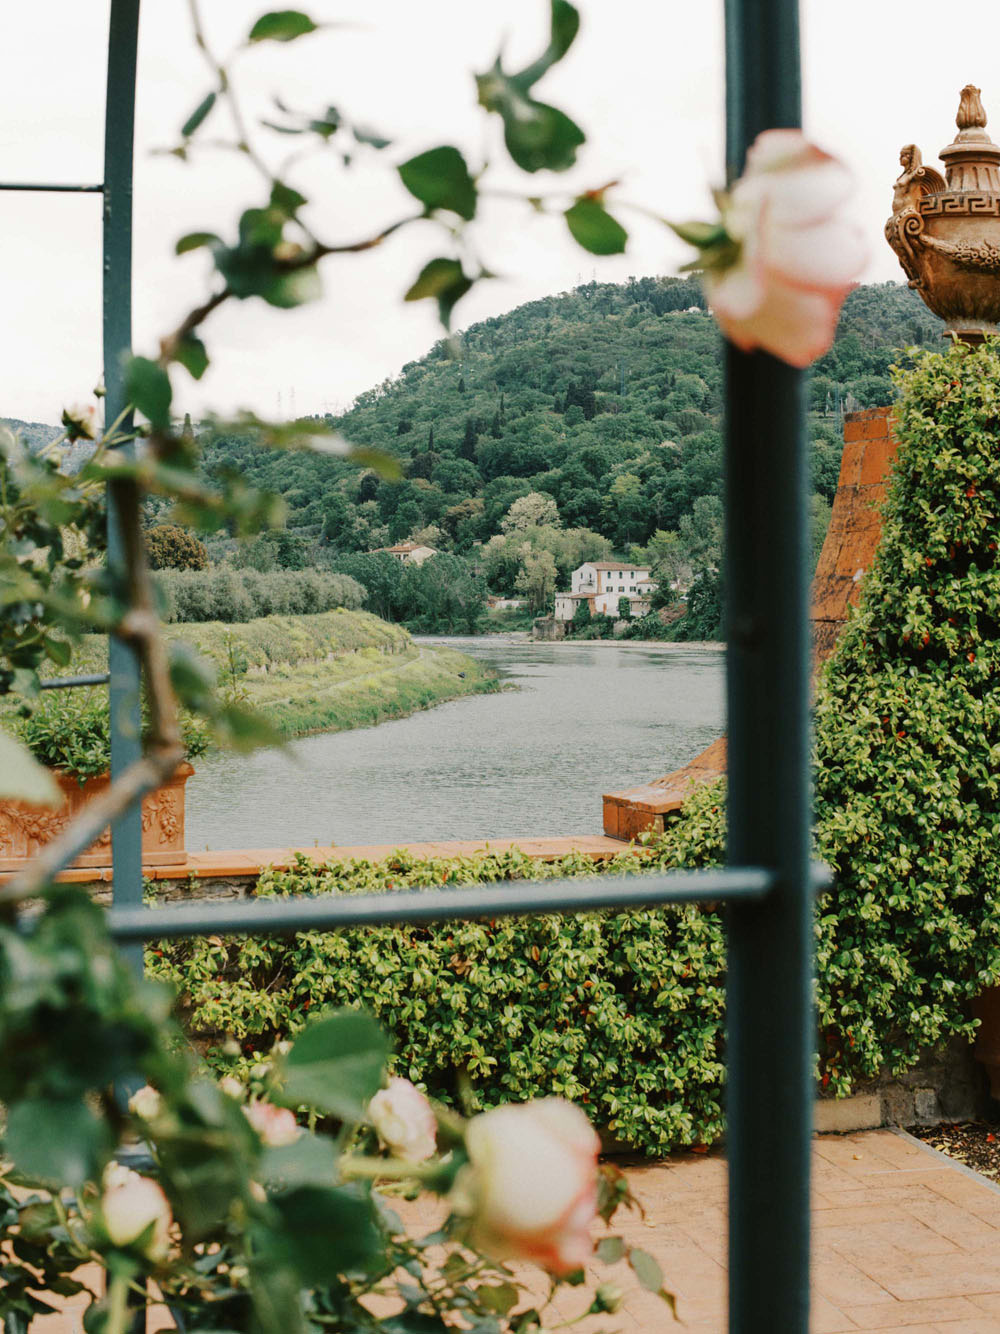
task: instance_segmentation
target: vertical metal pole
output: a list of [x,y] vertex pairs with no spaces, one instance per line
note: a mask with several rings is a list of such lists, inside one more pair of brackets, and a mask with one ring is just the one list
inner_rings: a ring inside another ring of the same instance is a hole
[[[733,905],[729,912],[728,1025],[728,1128],[730,1191],[730,1334],[807,1334],[809,1319],[809,1185],[812,1112],[812,907],[808,874],[810,845],[808,570],[802,373],[763,353],[745,354],[727,346],[726,502],[729,778],[729,861],[777,869],[778,889],[760,905]],[[798,0],[726,0],[727,96],[727,167],[731,178],[741,173],[747,147],[763,129],[801,125]]]
[[[106,422],[114,422],[125,407],[124,362],[131,349],[132,184],[135,90],[139,0],[112,0],[110,15],[105,126],[103,245],[103,350]],[[140,705],[141,672],[138,657],[132,648],[112,636],[109,646],[111,763],[112,778],[137,759],[141,752]],[[117,906],[142,904],[141,810],[138,805],[115,822],[112,828],[113,900]],[[121,573],[124,560],[115,489],[111,487],[108,499],[108,561],[112,571]],[[142,950],[133,946],[129,952],[135,966],[141,969]],[[122,424],[125,430],[131,429],[131,416]]]

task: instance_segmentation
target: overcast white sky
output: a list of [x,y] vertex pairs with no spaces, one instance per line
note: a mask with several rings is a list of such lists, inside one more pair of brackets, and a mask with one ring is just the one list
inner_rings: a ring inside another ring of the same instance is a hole
[[[302,0],[315,19],[357,21],[284,46],[262,45],[240,60],[237,82],[251,117],[268,114],[273,94],[309,112],[335,103],[350,119],[370,123],[395,140],[393,148],[344,172],[332,156],[318,155],[290,177],[315,202],[307,217],[326,241],[357,239],[409,209],[412,201],[387,167],[437,143],[456,143],[474,163],[496,142],[476,103],[471,71],[485,69],[505,39],[512,67],[545,44],[546,0]],[[589,134],[578,168],[569,176],[497,174],[496,184],[536,193],[593,186],[621,178],[626,197],[679,219],[709,214],[708,188],[722,180],[722,0],[580,0],[582,33],[567,59],[539,87],[539,95],[570,112]],[[882,235],[901,144],[915,140],[930,162],[953,135],[958,90],[976,82],[1000,132],[1000,7],[995,0],[964,0],[960,24],[930,0],[911,0],[904,12],[887,0],[803,0],[806,128],[816,140],[848,161],[859,180],[857,214],[872,240],[867,281],[902,278]],[[178,405],[194,411],[252,406],[263,414],[336,410],[425,351],[440,333],[429,302],[403,305],[399,298],[425,260],[442,249],[438,230],[425,222],[367,256],[325,261],[323,301],[292,312],[276,312],[255,299],[222,309],[204,331],[215,364],[198,386],[177,373]],[[185,164],[150,151],[176,142],[177,129],[211,84],[192,44],[185,0],[144,0],[139,67],[135,212],[135,344],[145,352],[207,289],[205,256],[173,257],[175,238],[191,230],[231,231],[240,210],[261,197],[257,179],[245,163],[209,150]],[[0,193],[3,227],[0,254],[0,415],[55,422],[62,403],[90,391],[100,366],[100,198]],[[5,74],[0,84],[0,178],[4,180],[100,181],[107,0],[2,0]],[[632,235],[626,256],[595,260],[574,246],[560,221],[537,218],[520,205],[494,200],[476,224],[478,248],[498,280],[481,285],[456,311],[457,328],[587,280],[674,272],[685,250],[656,224],[621,213]],[[232,48],[266,6],[265,0],[202,0],[209,35],[222,52]],[[263,132],[260,146],[278,162],[294,141]]]

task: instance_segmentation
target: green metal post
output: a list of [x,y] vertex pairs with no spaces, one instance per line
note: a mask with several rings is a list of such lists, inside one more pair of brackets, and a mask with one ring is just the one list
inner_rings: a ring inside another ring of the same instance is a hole
[[[777,872],[776,890],[759,904],[734,903],[729,910],[728,1028],[728,1137],[730,1169],[730,1334],[807,1334],[809,1319],[809,1191],[812,1108],[812,897],[808,864],[810,835],[808,578],[803,397],[803,374],[763,353],[746,354],[727,347],[726,489],[729,779],[728,856],[732,864],[761,865]],[[741,173],[747,148],[766,128],[800,126],[798,0],[726,0],[727,100],[727,167],[731,179]]]
[[[106,392],[105,409],[107,423],[114,422],[126,406],[124,363],[131,346],[132,186],[135,90],[139,0],[112,0],[110,15],[105,126],[103,264],[103,357]],[[140,757],[140,663],[133,648],[112,636],[109,647],[111,746],[111,773],[113,778]],[[142,899],[141,808],[137,805],[114,823],[112,830],[113,868],[113,900],[117,906],[138,906]],[[119,498],[111,487],[108,500],[108,557],[110,569],[119,573],[125,568],[117,506]],[[141,948],[132,948],[133,963],[141,968]],[[126,430],[132,425],[130,417],[123,423]]]

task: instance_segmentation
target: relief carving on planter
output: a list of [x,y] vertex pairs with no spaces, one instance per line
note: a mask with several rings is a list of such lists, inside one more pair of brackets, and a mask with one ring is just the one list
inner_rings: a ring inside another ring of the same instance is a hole
[[[55,774],[64,802],[57,808],[46,808],[10,801],[0,802],[0,871],[16,870],[62,831],[83,805],[108,787],[107,777],[89,779],[83,784],[64,774]],[[184,786],[193,769],[185,763],[180,765],[169,783],[145,798],[142,804],[143,866],[171,866],[185,863],[184,830]],[[74,863],[75,867],[107,868],[111,866],[111,832],[107,828]]]
[[1000,149],[985,131],[987,119],[978,88],[970,84],[962,90],[957,118],[958,135],[940,154],[946,168],[946,177],[924,162],[918,146],[907,143],[899,153],[902,171],[894,186],[892,215],[884,227],[887,240],[896,253],[913,289],[917,290],[928,307],[946,321],[946,330],[968,341],[1000,331]]

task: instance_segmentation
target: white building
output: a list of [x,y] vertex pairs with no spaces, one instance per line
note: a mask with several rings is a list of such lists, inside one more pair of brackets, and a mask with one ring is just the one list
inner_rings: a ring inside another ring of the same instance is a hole
[[632,618],[646,615],[651,610],[651,597],[658,585],[650,579],[650,566],[633,565],[618,561],[585,562],[571,574],[571,591],[555,593],[555,619],[572,620],[580,601],[588,602],[592,615],[603,614],[617,617],[621,597],[629,598]]
[[437,553],[436,549],[410,541],[398,543],[389,547],[376,549],[388,554],[403,564],[414,564],[419,565]]

